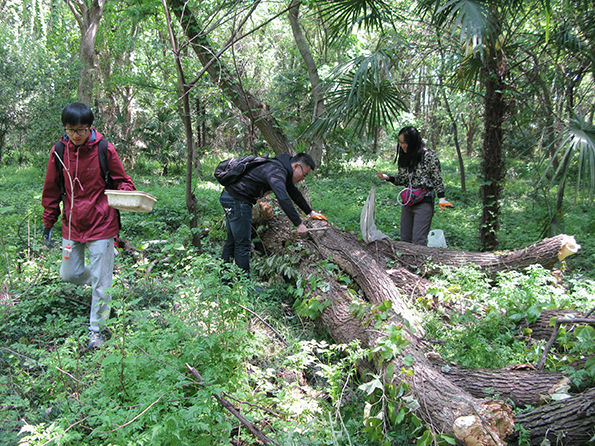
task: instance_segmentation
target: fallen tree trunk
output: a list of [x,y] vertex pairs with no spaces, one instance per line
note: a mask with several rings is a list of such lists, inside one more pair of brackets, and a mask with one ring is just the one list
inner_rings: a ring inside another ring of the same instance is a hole
[[566,309],[545,309],[547,310],[542,310],[540,315],[535,322],[526,325],[527,328],[531,329],[531,338],[539,340],[548,340],[552,335],[554,328],[554,324],[552,324],[552,319],[580,318],[582,315],[579,311]]
[[550,442],[546,444],[561,445],[588,445],[595,434],[595,389],[590,389],[584,393],[534,409],[530,411],[517,414],[517,424],[523,427],[526,432],[522,433],[516,432],[514,437],[518,442],[519,436],[532,445],[541,445],[546,438]]
[[426,247],[404,242],[387,239],[378,240],[370,244],[376,251],[381,253],[389,259],[398,261],[401,265],[421,269],[429,262],[447,266],[459,267],[471,264],[477,265],[489,273],[495,273],[500,271],[520,269],[535,264],[540,264],[546,268],[550,268],[568,256],[578,252],[580,247],[572,236],[562,234],[551,238],[545,239],[525,248],[507,253],[499,254],[491,252],[477,252]]
[[512,368],[504,369],[469,369],[455,364],[435,363],[434,365],[452,382],[472,395],[478,398],[498,398],[510,400],[520,407],[531,405],[538,405],[550,401],[552,395],[558,391],[567,389],[571,381],[561,373],[553,372],[538,372],[534,370],[520,370]]
[[[299,241],[311,251],[318,251],[324,259],[329,257],[355,279],[373,305],[390,300],[394,312],[387,322],[399,327],[408,344],[398,355],[390,360],[394,364],[395,375],[386,378],[398,385],[404,381],[419,404],[418,416],[437,431],[453,435],[460,443],[493,445],[504,445],[506,437],[512,433],[514,423],[511,407],[503,401],[491,401],[477,399],[451,382],[430,364],[423,352],[424,344],[420,336],[422,331],[418,316],[410,308],[386,271],[355,238],[330,228],[310,233],[310,239]],[[358,302],[325,271],[316,269],[317,261],[305,260],[300,267],[303,276],[307,277],[312,274],[325,275],[329,284],[328,291],[311,290],[313,294],[331,304],[322,311],[321,318],[323,324],[336,342],[345,343],[358,338],[365,347],[372,348],[378,346],[386,339],[387,333],[375,327],[366,314],[362,319],[355,316],[352,307],[365,303]],[[275,217],[271,222],[270,228],[261,238],[269,250],[277,250],[286,245],[288,234],[292,234],[286,219]],[[406,369],[413,369],[413,374],[406,373]],[[317,227],[325,225],[320,222]]]
[[[315,289],[309,291],[321,300],[328,300],[329,304],[322,312],[320,318],[324,326],[336,342],[345,343],[358,338],[364,347],[373,349],[382,345],[387,339],[387,332],[374,327],[373,308],[361,318],[354,309],[366,304],[350,294],[326,270],[317,268],[321,258],[330,258],[354,278],[372,304],[390,300],[393,304],[394,313],[387,321],[401,328],[403,336],[409,344],[390,360],[396,373],[386,379],[397,384],[405,382],[420,406],[417,413],[426,423],[438,432],[451,434],[462,444],[484,445],[505,444],[515,425],[510,406],[503,402],[478,398],[472,384],[463,389],[463,381],[458,382],[433,365],[426,357],[421,327],[417,323],[419,318],[404,299],[408,294],[399,289],[384,268],[383,262],[376,261],[374,252],[360,243],[354,237],[331,228],[310,233],[307,239],[298,240],[285,218],[275,217],[271,222],[270,228],[262,235],[262,241],[268,252],[282,252],[288,242],[301,243],[309,254],[299,266],[302,276],[306,278],[313,274],[324,276],[328,284],[325,292]],[[493,382],[486,375],[484,384],[488,388],[504,388],[504,383],[495,381],[496,371]],[[559,378],[550,376],[551,381],[545,381],[541,386],[545,389]],[[533,429],[532,419],[528,419],[522,426],[527,429]],[[542,378],[530,378],[528,374],[523,381],[538,381]],[[568,408],[563,404],[554,409],[563,412]],[[567,438],[572,439],[576,432],[568,431]],[[511,390],[510,394],[522,402],[521,398]],[[384,373],[382,368],[377,361],[378,373]],[[312,224],[319,228],[325,225],[317,222]],[[407,368],[413,370],[412,375],[406,373]],[[573,418],[580,419],[581,415],[575,413]],[[488,392],[484,388],[482,396]],[[536,391],[531,398],[536,399]]]

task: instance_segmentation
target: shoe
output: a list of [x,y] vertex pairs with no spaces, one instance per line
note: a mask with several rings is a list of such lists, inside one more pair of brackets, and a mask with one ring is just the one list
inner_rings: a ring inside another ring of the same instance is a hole
[[105,341],[104,337],[98,332],[90,331],[89,334],[89,339],[88,348],[91,349],[96,349],[100,348],[104,345]]

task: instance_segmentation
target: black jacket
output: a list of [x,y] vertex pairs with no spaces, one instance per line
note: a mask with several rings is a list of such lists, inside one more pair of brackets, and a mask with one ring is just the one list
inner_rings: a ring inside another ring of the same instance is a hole
[[279,154],[274,158],[252,169],[241,178],[240,181],[226,187],[227,193],[236,199],[254,204],[260,198],[270,191],[274,192],[277,199],[282,209],[296,227],[303,222],[292,202],[292,200],[308,215],[312,210],[310,206],[299,190],[292,182],[293,172],[290,160],[292,155],[286,154]]

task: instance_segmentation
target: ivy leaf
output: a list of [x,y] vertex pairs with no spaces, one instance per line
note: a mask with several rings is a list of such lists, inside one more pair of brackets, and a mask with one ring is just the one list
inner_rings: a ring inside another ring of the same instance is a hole
[[371,395],[376,389],[383,389],[383,385],[379,378],[377,376],[376,378],[370,381],[359,386],[358,389],[364,391],[367,395]]
[[417,440],[416,445],[419,446],[429,446],[433,441],[433,436],[431,431],[429,430],[425,430],[422,436]]

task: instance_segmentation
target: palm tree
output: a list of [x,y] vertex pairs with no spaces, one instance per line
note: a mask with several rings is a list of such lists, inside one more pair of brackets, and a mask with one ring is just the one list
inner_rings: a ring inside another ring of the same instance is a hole
[[[483,207],[479,231],[481,248],[485,250],[494,250],[498,244],[497,233],[499,226],[499,203],[503,185],[504,170],[503,125],[508,104],[506,97],[509,54],[513,54],[516,42],[512,41],[516,30],[514,25],[524,22],[528,17],[519,14],[523,6],[527,7],[529,2],[520,0],[419,0],[417,7],[423,17],[430,17],[437,29],[442,30],[451,26],[459,26],[465,52],[458,74],[459,82],[467,87],[479,81],[483,91],[484,101],[484,136],[482,150],[482,183],[480,189]],[[336,80],[327,100],[327,118],[316,124],[318,130],[325,130],[341,123],[351,123],[358,130],[372,135],[376,128],[389,125],[404,107],[397,88],[390,78],[390,61],[393,56],[379,48],[374,54],[352,61]],[[383,0],[327,0],[319,3],[323,18],[330,30],[331,37],[349,30],[356,22],[367,28],[384,29],[391,22],[390,7]],[[548,0],[532,0],[532,6],[541,5],[544,11],[549,14]]]
[[402,99],[402,94],[392,79],[391,70],[393,63],[392,55],[388,51],[380,50],[367,55],[357,57],[337,67],[333,72],[325,95],[326,109],[324,114],[312,124],[311,130],[318,134],[323,134],[340,126],[352,126],[356,134],[376,137],[378,129],[392,127],[394,119],[406,106]]
[[[483,89],[484,103],[484,128],[481,170],[483,175],[480,191],[483,207],[479,230],[481,250],[494,250],[498,245],[497,233],[499,226],[499,203],[503,185],[504,170],[503,125],[508,105],[506,97],[507,86],[507,77],[509,70],[508,61],[514,50],[514,23],[516,19],[527,20],[521,13],[531,2],[533,7],[543,3],[539,0],[532,2],[518,0],[452,0],[444,2],[437,0],[419,0],[418,8],[422,15],[429,15],[437,27],[456,26],[460,28],[461,39],[464,44],[465,56],[458,72],[459,82],[464,85],[473,84],[478,80]],[[548,2],[544,0],[542,10],[549,14]]]
[[[358,136],[365,135],[374,139],[374,148],[376,148],[378,132],[382,128],[391,127],[397,116],[407,108],[403,99],[403,95],[393,79],[392,72],[397,57],[391,51],[384,48],[382,40],[376,50],[362,56],[357,57],[337,66],[329,76],[324,96],[325,104],[325,112],[314,121],[309,130],[319,136],[338,127],[351,127]],[[378,30],[382,32],[394,23],[394,8],[385,0],[321,0],[316,5],[331,43],[351,32],[352,28],[357,27],[366,30]]]

